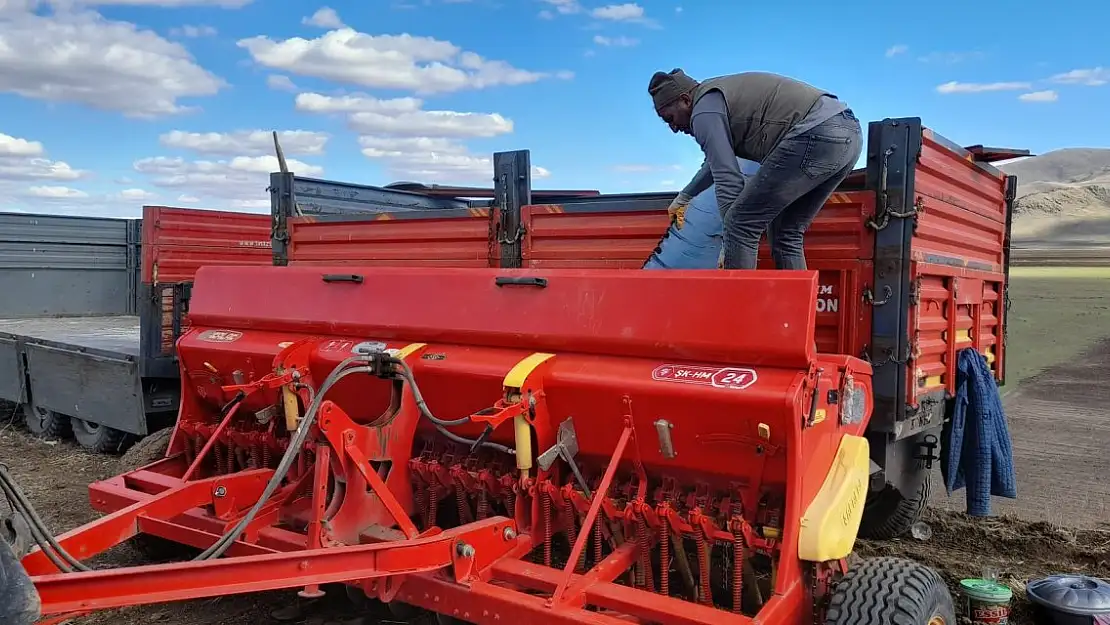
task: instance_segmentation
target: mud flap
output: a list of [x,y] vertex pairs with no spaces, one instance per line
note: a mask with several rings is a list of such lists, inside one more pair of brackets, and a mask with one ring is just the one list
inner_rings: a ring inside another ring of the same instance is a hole
[[0,539],[0,623],[7,625],[31,625],[41,618],[41,600],[34,586],[7,541]]

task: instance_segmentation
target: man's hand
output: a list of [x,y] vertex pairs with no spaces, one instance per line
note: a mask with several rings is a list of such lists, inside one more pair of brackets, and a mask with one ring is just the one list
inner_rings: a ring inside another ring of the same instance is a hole
[[668,207],[668,213],[678,229],[681,229],[684,223],[684,214],[686,209],[692,198],[684,193],[680,192]]

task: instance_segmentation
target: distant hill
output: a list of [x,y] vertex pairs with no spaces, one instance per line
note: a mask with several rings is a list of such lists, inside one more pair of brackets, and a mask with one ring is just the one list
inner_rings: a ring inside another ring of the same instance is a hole
[[1057,215],[1062,217],[1103,216],[1110,217],[1110,149],[1088,148],[1067,148],[1053,151],[1037,156],[1002,165],[1004,171],[1018,176],[1018,200],[1015,212],[1019,215],[1039,213]]

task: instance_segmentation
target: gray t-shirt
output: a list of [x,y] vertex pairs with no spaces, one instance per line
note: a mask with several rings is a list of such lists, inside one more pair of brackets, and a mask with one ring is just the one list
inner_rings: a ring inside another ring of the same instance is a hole
[[[711,91],[700,98],[694,106],[691,116],[691,131],[705,154],[705,163],[682,192],[692,197],[714,184],[721,215],[725,215],[745,186],[745,176],[740,170],[732,143],[727,108],[724,97],[719,91]],[[846,105],[836,98],[826,95],[821,97],[810,111],[792,128],[783,136],[783,140],[795,137],[815,127],[847,109]]]

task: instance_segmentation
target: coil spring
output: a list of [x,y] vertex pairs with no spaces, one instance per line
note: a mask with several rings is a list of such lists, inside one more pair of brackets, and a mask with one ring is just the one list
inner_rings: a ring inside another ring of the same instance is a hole
[[602,544],[603,537],[602,528],[602,521],[599,515],[595,520],[593,527],[594,547],[594,567],[601,562],[603,557]]
[[272,451],[269,445],[262,444],[262,468],[270,468],[272,464]]
[[215,457],[217,474],[226,474],[227,472],[226,458],[223,451],[223,444],[217,441],[212,447],[211,451]]
[[426,515],[428,528],[435,526],[439,499],[438,491],[434,486],[430,486],[427,504],[427,510]]
[[746,548],[744,538],[739,529],[734,527],[733,532],[733,559],[732,584],[732,611],[737,614],[742,614],[743,569],[746,558]]
[[696,542],[699,571],[699,602],[705,605],[712,605],[712,600],[710,584],[709,555],[709,547],[704,528],[699,525],[696,530]]
[[[572,504],[569,498],[564,498],[563,503],[563,512],[567,523],[566,536],[571,549],[577,541],[578,533],[576,525],[576,515]],[[584,561],[585,551],[583,551],[575,565],[575,572],[579,571],[584,565]]]
[[256,442],[250,446],[250,468],[257,469],[261,468],[261,447],[260,443]]
[[506,495],[506,512],[508,517],[515,520],[515,511],[516,495],[515,491],[509,491]]
[[456,501],[460,523],[465,524],[472,521],[473,517],[469,507],[468,497],[463,483],[460,478],[455,478],[455,487]]
[[637,574],[639,585],[645,588],[650,592],[654,592],[654,577],[651,568],[651,562],[650,549],[651,545],[650,536],[646,520],[641,518],[636,525],[636,531],[637,541],[639,548],[640,569]]
[[541,497],[541,504],[543,517],[544,531],[543,560],[544,565],[549,567],[552,566],[552,502],[550,493],[543,491]]
[[489,515],[489,504],[488,493],[485,487],[480,489],[478,496],[477,511],[477,516],[478,520],[485,520]]
[[660,531],[660,594],[666,596],[670,596],[670,528],[669,519],[664,515],[660,515],[661,526]]

